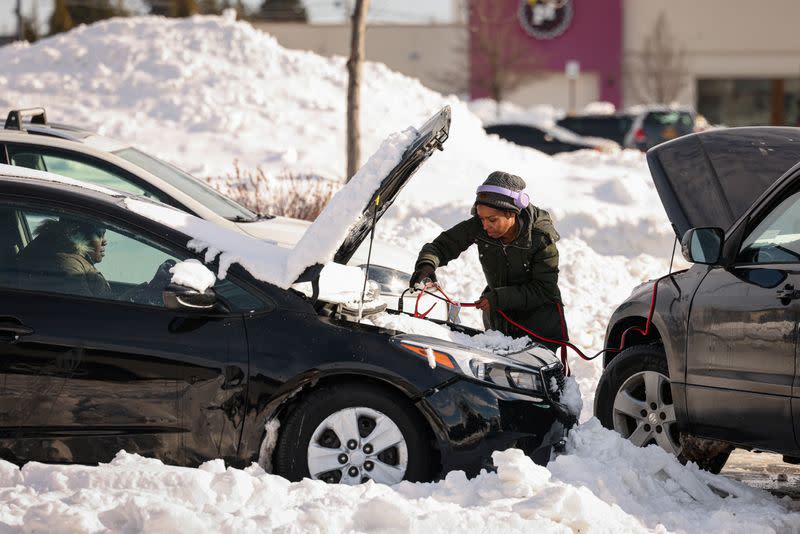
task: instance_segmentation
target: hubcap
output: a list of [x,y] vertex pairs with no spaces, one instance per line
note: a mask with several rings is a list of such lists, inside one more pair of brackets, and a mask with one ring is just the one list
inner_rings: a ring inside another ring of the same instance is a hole
[[356,407],[342,409],[330,415],[321,422],[312,435],[307,451],[307,461],[311,478],[332,482],[354,485],[369,479],[389,485],[396,484],[404,478],[408,464],[408,455],[405,439],[397,425],[385,414],[367,407]]
[[619,389],[613,403],[613,421],[614,429],[637,446],[644,446],[655,443],[671,454],[678,456],[682,450],[676,420],[674,404],[671,397],[670,382],[668,377],[656,371],[643,371],[633,375],[626,380]]

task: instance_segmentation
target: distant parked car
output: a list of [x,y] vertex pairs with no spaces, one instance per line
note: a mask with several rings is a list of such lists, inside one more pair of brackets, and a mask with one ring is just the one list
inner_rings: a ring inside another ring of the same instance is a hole
[[633,115],[617,113],[618,114],[606,114],[574,115],[567,116],[557,121],[557,125],[573,132],[578,135],[603,138],[611,140],[623,147],[629,147],[626,142],[634,120]]
[[[49,123],[43,108],[10,111],[4,127],[0,132],[0,162],[45,171],[152,198],[225,227],[236,229],[257,238],[275,242],[288,248],[293,247],[308,228],[310,222],[292,218],[254,213],[182,170],[136,148],[79,127]],[[408,285],[410,274],[402,269],[413,266],[416,258],[409,253],[375,242],[372,252],[369,277],[380,283],[385,300],[390,307],[396,308],[399,296]],[[365,243],[353,256],[350,265],[365,266],[367,259],[367,247]],[[443,306],[435,306],[431,318],[444,319],[448,316]],[[413,300],[408,296],[408,304],[413,307]]]
[[654,443],[683,460],[691,460],[711,471],[720,471],[734,447],[773,451],[784,455],[786,461],[800,464],[800,369],[798,362],[798,321],[800,306],[800,128],[757,127],[711,130],[663,143],[646,153],[652,178],[676,234],[682,237],[683,256],[694,265],[661,281],[649,329],[644,327],[651,312],[653,283],[642,284],[611,314],[604,346],[617,349],[625,338],[625,350],[607,355],[595,398],[595,414],[604,426],[614,429],[640,447]]
[[[472,477],[491,464],[491,452],[515,446],[540,463],[548,463],[553,447],[563,446],[566,430],[576,418],[561,401],[565,370],[555,354],[537,345],[513,354],[501,355],[434,338],[404,334],[356,321],[337,305],[263,281],[240,265],[242,255],[206,291],[173,283],[164,267],[189,260],[208,261],[189,244],[199,239],[220,251],[237,242],[261,261],[284,256],[283,250],[152,201],[39,171],[0,165],[0,440],[0,458],[20,464],[28,461],[95,464],[110,461],[120,449],[179,465],[196,466],[215,457],[241,468],[260,459],[271,464],[274,472],[294,481],[307,478],[342,484],[431,480],[460,469]],[[334,261],[345,264],[383,213],[375,202],[388,207],[413,173],[446,140],[451,116],[447,107],[420,128],[416,139],[365,202],[363,212],[340,243],[319,243],[322,248],[338,247]],[[321,275],[317,258],[300,256],[307,268],[296,282],[312,282]],[[103,292],[90,292],[79,281],[90,273],[106,287]],[[74,266],[90,264],[84,253],[102,256],[80,273]],[[223,260],[216,257],[209,266],[216,271]],[[78,237],[94,244],[78,246]]]
[[618,144],[607,139],[586,137],[557,126],[548,127],[519,124],[495,124],[484,127],[487,134],[495,134],[502,138],[519,145],[533,148],[551,155],[563,152],[568,152],[586,149],[596,150],[604,152],[612,152],[620,149]]
[[581,135],[608,138],[618,143],[625,148],[634,148],[645,151],[660,143],[694,132],[695,113],[687,108],[659,106],[638,106],[627,111],[613,114],[595,114],[567,116],[557,121],[558,125]]

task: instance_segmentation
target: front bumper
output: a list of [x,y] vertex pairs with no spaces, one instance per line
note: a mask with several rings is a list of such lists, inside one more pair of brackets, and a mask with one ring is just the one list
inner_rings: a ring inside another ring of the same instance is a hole
[[440,389],[419,401],[418,406],[430,422],[437,440],[441,458],[441,476],[452,470],[463,470],[470,477],[477,475],[481,469],[493,470],[491,452],[513,448],[518,448],[540,465],[546,465],[553,451],[562,448],[569,428],[577,421],[564,405],[546,400],[538,402],[530,396],[460,379]]

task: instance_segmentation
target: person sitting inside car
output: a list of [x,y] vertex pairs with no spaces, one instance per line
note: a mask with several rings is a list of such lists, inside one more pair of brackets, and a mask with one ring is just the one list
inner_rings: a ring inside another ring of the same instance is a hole
[[48,219],[41,223],[34,232],[35,238],[23,249],[18,258],[18,270],[23,276],[20,283],[25,286],[33,285],[40,289],[49,290],[76,295],[104,298],[111,297],[111,289],[103,274],[94,266],[101,262],[105,254],[105,227],[86,221],[79,221],[62,217],[58,220]]

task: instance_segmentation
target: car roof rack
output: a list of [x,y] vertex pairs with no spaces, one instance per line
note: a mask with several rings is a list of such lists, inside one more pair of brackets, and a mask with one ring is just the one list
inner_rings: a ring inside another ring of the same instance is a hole
[[46,125],[47,123],[45,109],[41,107],[32,108],[13,110],[9,111],[5,124],[4,129],[11,130],[26,131],[23,127],[23,118],[30,117],[30,123],[35,124]]

